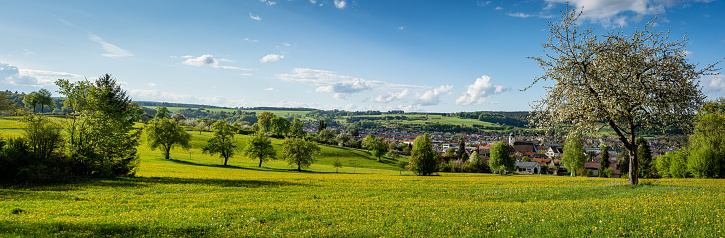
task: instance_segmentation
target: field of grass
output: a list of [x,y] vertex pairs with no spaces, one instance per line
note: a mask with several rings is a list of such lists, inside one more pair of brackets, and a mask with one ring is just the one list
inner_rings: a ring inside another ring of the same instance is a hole
[[[436,176],[421,177],[397,170],[392,161],[378,162],[364,151],[344,148],[324,146],[318,162],[302,173],[294,171],[283,161],[272,161],[259,168],[256,160],[235,156],[226,167],[218,157],[202,154],[198,149],[211,134],[194,132],[191,150],[174,149],[169,160],[165,160],[159,151],[151,151],[144,145],[140,146],[141,163],[136,176],[43,186],[0,187],[0,237],[284,237],[448,237],[452,236],[501,237],[722,237],[725,230],[725,180],[675,179],[646,180],[650,185],[628,186],[623,179],[577,178],[559,176],[470,174],[441,173]],[[331,165],[335,158],[340,158],[345,165],[336,173]],[[273,140],[277,147],[281,141]]]

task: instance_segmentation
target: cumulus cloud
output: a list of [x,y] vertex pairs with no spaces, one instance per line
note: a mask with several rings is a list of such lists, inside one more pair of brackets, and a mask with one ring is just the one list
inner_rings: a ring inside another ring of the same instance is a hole
[[438,105],[440,102],[440,95],[443,94],[448,93],[454,87],[451,85],[442,85],[442,86],[426,92],[418,99],[416,103],[423,106]]
[[346,99],[353,95],[353,94],[374,89],[383,89],[387,90],[394,89],[424,89],[428,87],[420,86],[396,84],[372,80],[367,80],[344,75],[340,75],[330,71],[310,69],[306,68],[295,68],[291,74],[281,74],[275,75],[279,78],[286,81],[305,83],[320,86],[314,91],[325,93],[333,93],[335,98]]
[[334,0],[334,3],[335,7],[339,8],[340,9],[344,9],[347,5],[346,1],[344,0]]
[[254,20],[260,21],[262,20],[261,17],[257,16],[259,15],[255,16],[251,13],[249,13],[250,18]]
[[284,56],[282,55],[273,54],[269,54],[265,56],[259,61],[263,63],[279,61],[284,59]]
[[410,95],[410,93],[408,89],[406,89],[401,92],[397,93],[385,93],[378,96],[372,99],[374,101],[380,103],[388,103],[392,101],[401,100],[405,99],[406,98]]
[[715,94],[721,94],[725,93],[725,75],[719,74],[717,75],[707,75],[703,76],[701,82],[704,87],[704,91],[708,93]]
[[461,105],[480,105],[493,95],[499,94],[503,92],[509,90],[503,86],[499,85],[493,85],[489,76],[484,75],[477,79],[472,85],[468,85],[466,91],[456,100],[456,104]]
[[222,59],[218,60],[210,54],[206,54],[198,57],[188,56],[183,56],[180,58],[185,58],[186,60],[182,62],[182,64],[199,67],[202,66],[209,66],[215,68],[227,69],[238,70],[245,70],[249,71],[250,69],[243,68],[232,66],[225,66],[218,64],[222,61],[227,62],[234,62],[227,59]]
[[53,85],[56,80],[60,78],[67,79],[82,79],[81,75],[63,72],[59,72],[43,70],[20,69],[15,66],[0,61],[0,81],[4,81],[12,85],[27,86],[36,86]]
[[[568,2],[572,4],[578,9],[583,9],[582,18],[607,26],[613,25],[618,26],[626,26],[628,21],[641,19],[642,16],[652,16],[666,13],[666,8],[670,8],[680,4],[686,4],[685,1],[661,0],[545,0],[549,3],[564,3]],[[546,8],[552,8],[548,4]],[[702,2],[709,2],[707,1],[699,1]]]

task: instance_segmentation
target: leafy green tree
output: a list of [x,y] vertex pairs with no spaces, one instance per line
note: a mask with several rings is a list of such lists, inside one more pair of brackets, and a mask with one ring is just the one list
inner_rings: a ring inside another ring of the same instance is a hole
[[235,128],[233,126],[226,123],[226,120],[217,120],[212,126],[213,134],[212,138],[208,140],[206,145],[202,147],[202,152],[206,154],[208,152],[210,155],[219,154],[220,158],[224,158],[224,166],[226,166],[230,157],[234,156],[237,145],[234,139],[235,132]]
[[565,143],[562,159],[560,163],[570,172],[572,176],[582,176],[585,174],[579,174],[583,168],[586,159],[585,152],[583,148],[583,144],[581,138],[581,134],[577,132],[569,134]]
[[707,102],[700,111],[694,131],[689,140],[690,144],[689,147],[688,170],[694,177],[713,178],[725,178],[725,98],[720,98],[716,100]]
[[252,159],[259,159],[259,163],[258,167],[261,167],[262,163],[267,161],[276,157],[276,152],[268,135],[262,132],[256,132],[249,140],[243,152],[244,155]]
[[336,131],[330,128],[326,128],[323,130],[318,132],[317,137],[318,140],[324,143],[328,144],[332,144],[333,141],[337,134]]
[[387,152],[388,147],[385,143],[381,137],[376,137],[371,134],[369,134],[363,139],[362,144],[363,148],[370,150],[374,156],[378,158],[378,161],[382,161],[381,157]]
[[513,171],[515,166],[515,160],[511,155],[510,157],[510,152],[509,145],[501,141],[497,141],[490,149],[490,153],[489,166],[491,170],[495,173],[503,174],[505,170],[506,171]]
[[46,160],[51,158],[54,152],[55,152],[62,147],[63,139],[61,131],[61,126],[57,123],[52,121],[45,116],[39,115],[29,115],[23,118],[26,124],[27,122],[27,127],[23,130],[23,134],[26,139],[31,150],[36,157],[40,159]]
[[648,142],[644,138],[640,137],[636,140],[637,146],[637,150],[636,155],[639,161],[638,171],[639,177],[644,178],[651,178],[656,175],[656,170],[655,172],[656,168],[651,168],[653,167],[652,160],[652,153]]
[[283,156],[290,166],[297,166],[297,171],[302,171],[302,168],[308,168],[311,164],[315,162],[315,155],[320,152],[320,147],[314,142],[307,141],[301,138],[290,138],[285,139],[283,143]]
[[658,172],[661,177],[672,177],[669,171],[670,169],[672,157],[674,152],[667,152],[666,154],[658,156],[655,161],[656,161],[656,165],[657,169]]
[[144,130],[147,134],[147,141],[151,150],[155,150],[156,148],[160,148],[163,154],[165,159],[170,159],[170,151],[175,145],[179,145],[188,150],[191,138],[191,134],[187,133],[181,125],[176,122],[163,117],[159,118],[161,119],[151,121],[145,126]]
[[412,171],[418,175],[426,176],[434,173],[438,165],[438,157],[437,153],[433,150],[432,143],[427,133],[417,137],[413,142],[413,147],[411,151],[411,155],[409,158],[409,165]]
[[467,159],[468,155],[466,152],[466,148],[465,150],[466,145],[463,139],[461,139],[459,143],[458,149],[456,151],[456,158],[459,158],[465,161]]
[[179,113],[174,113],[171,117],[172,120],[178,123],[182,123],[182,122],[187,119],[186,118],[183,114]]
[[271,126],[273,134],[277,137],[280,137],[288,135],[291,125],[290,121],[282,117],[274,117],[271,121]]
[[38,106],[41,106],[41,113],[44,113],[44,107],[47,106],[50,108],[54,107],[54,105],[51,92],[46,89],[41,89],[36,92],[34,99]]
[[526,156],[523,156],[521,160],[523,162],[530,162],[532,161],[530,157]]
[[452,157],[457,156],[456,149],[453,147],[451,147],[446,150],[445,155],[447,157]]
[[290,136],[296,137],[300,138],[305,136],[306,134],[306,132],[304,130],[304,123],[300,121],[300,119],[299,118],[295,118],[290,128]]
[[685,178],[689,176],[688,167],[688,162],[687,151],[682,150],[680,151],[674,152],[670,158],[670,167],[669,171],[670,175],[674,178]]
[[318,133],[326,129],[327,128],[327,124],[323,121],[325,120],[320,120],[318,126]]
[[36,111],[36,107],[38,106],[37,93],[38,92],[32,92],[26,95],[25,95],[22,101],[26,108],[27,107],[32,107],[33,109],[33,113],[37,112]]
[[167,109],[169,108],[165,107],[161,106],[163,107],[158,107],[157,110],[155,117],[157,119],[166,118],[170,118],[171,116],[171,112]]
[[5,93],[0,93],[0,113],[8,111],[14,112],[18,107],[18,105],[14,102],[10,100],[9,99]]
[[267,111],[265,111],[256,116],[258,120],[257,123],[256,123],[261,131],[264,132],[271,132],[272,130],[272,120],[276,117],[274,113]]
[[610,177],[603,173],[606,168],[610,168],[610,165],[608,148],[606,145],[602,144],[599,147],[602,152],[601,154],[600,167],[600,171],[599,176],[602,177]]
[[629,184],[638,184],[638,180],[635,133],[643,129],[689,128],[695,113],[702,103],[704,97],[697,82],[699,77],[714,71],[714,65],[709,65],[697,70],[697,64],[689,63],[685,53],[687,38],[670,42],[668,33],[658,32],[653,29],[655,23],[649,23],[643,28],[637,28],[630,34],[626,34],[619,29],[603,35],[596,34],[592,29],[579,29],[578,17],[582,14],[575,9],[567,9],[562,21],[549,24],[550,37],[549,42],[541,44],[545,51],[545,57],[532,57],[544,70],[544,75],[535,79],[532,85],[540,81],[554,81],[542,100],[534,102],[531,123],[540,128],[550,129],[563,126],[570,126],[573,130],[585,132],[595,131],[605,124],[612,128],[630,154],[629,173]]
[[64,108],[68,109],[73,111],[65,122],[67,149],[67,154],[73,159],[78,161],[85,168],[76,168],[89,174],[103,177],[134,174],[138,159],[136,146],[137,148],[141,131],[133,128],[135,121],[135,108],[131,106],[131,99],[110,74],[104,74],[97,78],[94,83],[87,80],[72,82],[62,79],[55,81],[59,88],[59,93],[64,96]]

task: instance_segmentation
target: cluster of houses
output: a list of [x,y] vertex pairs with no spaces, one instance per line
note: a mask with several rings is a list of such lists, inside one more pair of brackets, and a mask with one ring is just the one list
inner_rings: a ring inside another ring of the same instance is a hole
[[[507,136],[493,133],[485,134],[461,134],[428,132],[433,142],[433,146],[437,153],[444,155],[449,148],[458,149],[461,139],[465,142],[465,151],[469,154],[475,150],[481,155],[487,155],[491,146],[496,142],[501,141],[509,144],[511,153],[516,159],[517,173],[538,174],[549,174],[566,175],[566,171],[560,163],[563,153],[563,138],[558,138],[547,136],[521,136],[517,137],[511,134]],[[583,144],[589,158],[585,163],[584,168],[591,171],[592,175],[598,176],[600,170],[601,152],[599,145],[603,143],[609,146],[608,152],[609,156],[610,166],[613,170],[615,177],[621,176],[621,172],[617,169],[617,165],[622,158],[620,154],[623,150],[623,145],[617,138],[605,137],[598,138],[583,138]],[[386,141],[408,144],[413,143],[414,138],[423,133],[411,133],[404,131],[387,131],[380,129],[376,130],[360,132],[361,139],[368,134],[384,137]],[[652,146],[653,155],[657,156],[667,151],[673,151],[679,148],[679,144],[667,141],[651,140],[647,142]]]

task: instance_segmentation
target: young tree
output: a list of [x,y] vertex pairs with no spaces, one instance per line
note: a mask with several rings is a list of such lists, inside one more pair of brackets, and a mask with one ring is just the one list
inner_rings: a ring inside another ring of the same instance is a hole
[[45,160],[50,159],[54,152],[62,147],[63,139],[61,131],[61,126],[57,123],[52,121],[45,116],[41,115],[29,115],[23,118],[27,124],[27,128],[23,129],[23,134],[32,152],[37,158]]
[[661,177],[672,177],[669,171],[670,169],[672,157],[674,152],[670,151],[663,155],[658,156],[655,161],[656,161],[656,167],[658,172]]
[[377,157],[379,162],[382,161],[381,157],[386,153],[388,148],[387,146],[381,137],[376,137],[371,134],[369,134],[363,139],[362,144],[363,148],[370,150],[371,150],[372,154]]
[[581,138],[581,133],[574,132],[570,133],[566,140],[564,148],[563,155],[562,159],[560,163],[570,172],[572,176],[582,176],[585,174],[579,174],[580,170],[582,170],[586,159],[585,152],[583,148],[583,144]]
[[235,149],[237,146],[234,140],[235,130],[233,126],[226,123],[226,120],[217,120],[212,126],[214,134],[207,142],[207,143],[202,149],[202,153],[213,155],[218,153],[221,158],[224,158],[224,166],[226,166],[229,158],[235,155]]
[[640,137],[636,140],[637,150],[636,155],[639,161],[638,171],[639,175],[638,176],[642,178],[651,178],[657,174],[653,174],[653,173],[652,154],[649,144],[644,138]]
[[599,147],[602,152],[601,154],[600,167],[600,171],[599,176],[602,177],[608,177],[604,172],[603,174],[604,169],[609,168],[610,168],[610,165],[608,148],[606,145],[602,144]]
[[271,132],[272,128],[272,120],[276,117],[274,113],[267,111],[265,111],[257,115],[257,124],[259,128],[262,132]]
[[501,141],[497,141],[490,149],[490,153],[489,166],[491,170],[495,173],[503,174],[505,170],[506,171],[513,171],[515,166],[515,160],[510,154],[509,145]]
[[34,99],[38,106],[41,106],[41,113],[44,113],[44,107],[47,106],[50,108],[54,106],[54,105],[51,92],[46,89],[41,89],[36,92],[35,97]]
[[310,142],[305,140],[301,138],[290,138],[285,139],[283,143],[283,150],[282,154],[288,164],[292,166],[296,165],[298,171],[302,171],[302,168],[308,168],[311,164],[315,162],[315,155],[320,152],[320,147],[314,142]]
[[256,132],[249,140],[243,152],[244,155],[252,159],[259,159],[259,163],[258,167],[261,167],[262,163],[267,161],[276,157],[276,152],[269,137],[266,133],[260,132]]
[[461,139],[459,143],[458,149],[456,151],[456,158],[462,159],[463,160],[467,159],[468,155],[466,152],[466,148],[465,150],[466,145],[463,139]]
[[149,121],[144,128],[144,130],[147,134],[147,142],[151,150],[154,150],[160,147],[165,159],[170,159],[170,150],[176,145],[180,145],[183,149],[188,149],[191,138],[191,134],[187,133],[181,125],[176,122],[163,117],[158,120]]
[[336,158],[336,159],[333,164],[333,165],[336,169],[336,173],[338,173],[338,169],[342,167],[343,165],[339,158]]
[[425,176],[430,175],[434,173],[438,164],[437,153],[433,150],[432,143],[427,133],[425,135],[419,136],[414,140],[413,145],[409,159],[409,165],[412,171],[419,175]]
[[36,108],[38,105],[37,96],[37,92],[34,91],[24,96],[23,100],[22,101],[26,108],[27,107],[32,107],[33,109],[33,113],[35,113],[36,109]]
[[531,123],[540,128],[550,128],[566,125],[577,131],[593,131],[605,124],[612,128],[630,154],[629,173],[629,184],[638,184],[635,132],[647,128],[658,130],[669,128],[688,128],[704,97],[697,84],[698,77],[714,72],[714,65],[709,65],[702,69],[697,69],[697,65],[689,62],[685,55],[686,37],[678,41],[669,41],[669,33],[657,32],[653,29],[654,23],[649,23],[641,30],[635,29],[631,36],[616,30],[603,35],[596,35],[592,29],[579,29],[579,12],[574,8],[564,13],[562,22],[549,24],[550,32],[549,42],[542,44],[546,57],[529,57],[539,63],[545,72],[543,76],[536,78],[530,87],[540,81],[555,81],[554,86],[547,88],[547,96],[534,103]]

